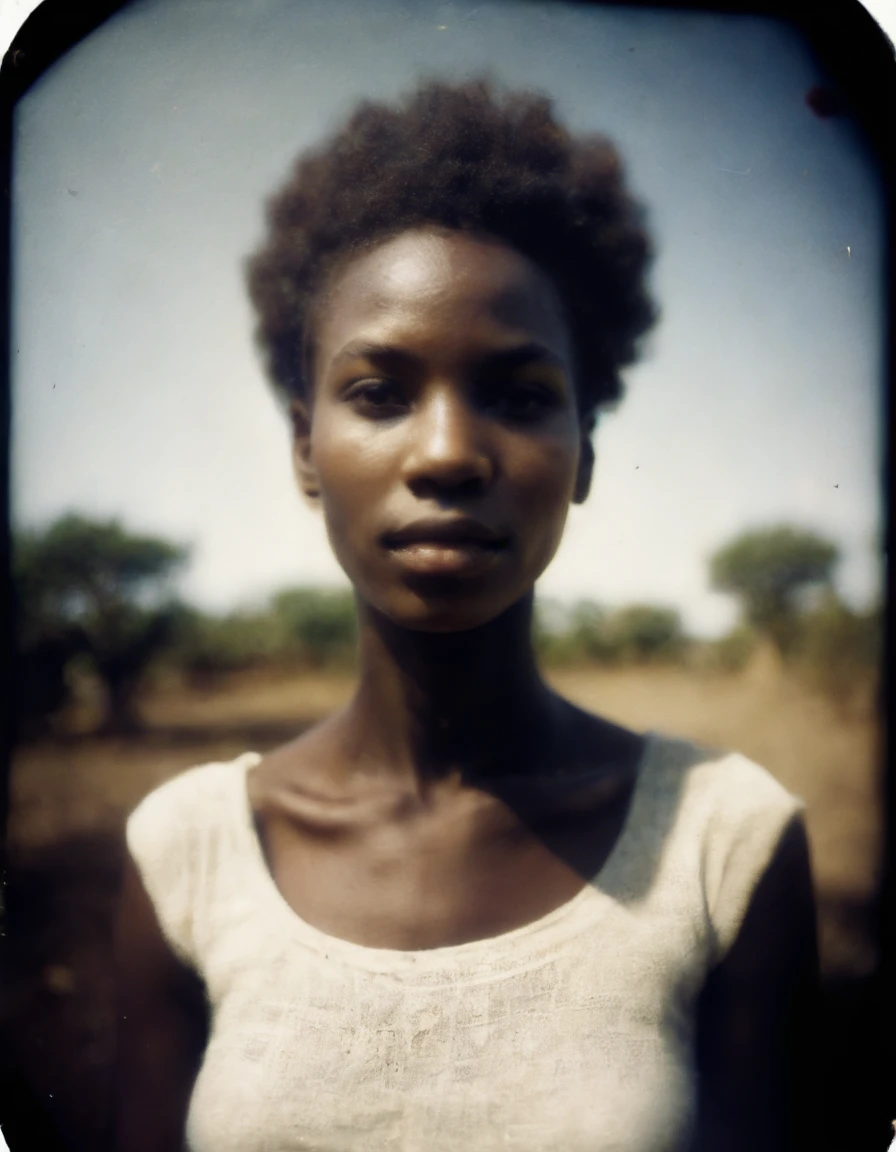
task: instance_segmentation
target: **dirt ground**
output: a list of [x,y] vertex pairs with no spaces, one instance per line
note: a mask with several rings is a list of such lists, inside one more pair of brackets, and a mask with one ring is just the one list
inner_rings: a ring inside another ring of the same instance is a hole
[[[351,689],[346,676],[240,676],[206,691],[160,690],[141,704],[146,731],[132,738],[101,738],[75,731],[20,746],[14,754],[11,782],[9,923],[0,1022],[7,1042],[1,1064],[0,1118],[12,1152],[39,1147],[97,1149],[109,1092],[113,1037],[109,990],[109,941],[125,817],[142,796],[165,779],[198,762],[229,758],[250,748],[265,752],[339,705]],[[678,669],[564,670],[550,676],[558,688],[576,702],[633,728],[659,730],[713,746],[736,749],[763,764],[805,801],[819,905],[826,1044],[822,1075],[837,1087],[836,1098],[820,1084],[820,1106],[829,1107],[832,1147],[886,1147],[874,1035],[875,905],[882,842],[879,731],[870,705],[840,709],[761,661],[742,674],[722,677]]]

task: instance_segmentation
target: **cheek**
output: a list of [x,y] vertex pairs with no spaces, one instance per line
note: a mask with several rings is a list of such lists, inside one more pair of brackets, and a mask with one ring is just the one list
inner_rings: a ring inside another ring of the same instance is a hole
[[520,461],[516,470],[518,487],[525,492],[527,506],[542,513],[546,527],[554,519],[564,521],[574,493],[579,461],[579,440],[564,436],[558,436],[546,439],[537,445],[537,450],[530,450]]
[[348,557],[346,548],[354,534],[362,532],[384,489],[389,484],[390,460],[383,444],[375,442],[357,426],[332,416],[328,412],[312,429],[311,458],[320,486],[320,503],[330,540],[338,559],[344,564]]
[[565,437],[558,437],[540,442],[537,452],[530,452],[515,471],[514,486],[523,517],[525,549],[528,564],[541,569],[547,566],[560,544],[575,490],[579,459],[579,440]]
[[341,418],[339,414],[324,408],[315,418],[311,434],[311,462],[320,481],[324,500],[338,503],[355,498],[356,489],[362,489],[369,470],[369,444],[357,426]]

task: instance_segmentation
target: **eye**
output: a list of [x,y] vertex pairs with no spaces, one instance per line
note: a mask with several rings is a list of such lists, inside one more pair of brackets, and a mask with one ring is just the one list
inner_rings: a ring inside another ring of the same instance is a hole
[[500,418],[521,423],[533,423],[545,418],[562,405],[562,398],[554,387],[538,382],[508,380],[510,381],[492,381],[482,389],[482,401],[485,408],[496,413]]
[[346,394],[346,400],[361,414],[377,419],[390,418],[406,410],[407,400],[400,385],[393,380],[373,378],[358,381],[349,388]]

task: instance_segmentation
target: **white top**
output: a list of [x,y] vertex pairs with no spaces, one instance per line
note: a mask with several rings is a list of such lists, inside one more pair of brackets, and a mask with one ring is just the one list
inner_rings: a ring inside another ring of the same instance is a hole
[[265,864],[247,795],[246,772],[261,759],[256,753],[191,769],[146,796],[128,822],[127,841],[170,945],[205,980],[212,1016],[212,1033],[188,1111],[187,1140],[191,1152],[474,1152],[520,1148],[530,1152],[670,1152],[687,1147],[695,1106],[694,1007],[707,972],[732,944],[758,879],[766,869],[785,826],[803,806],[763,769],[741,756],[709,753],[686,743],[650,735],[625,823],[605,866],[572,900],[533,923],[488,939],[417,952],[370,948],[327,935],[302,920],[282,898]]

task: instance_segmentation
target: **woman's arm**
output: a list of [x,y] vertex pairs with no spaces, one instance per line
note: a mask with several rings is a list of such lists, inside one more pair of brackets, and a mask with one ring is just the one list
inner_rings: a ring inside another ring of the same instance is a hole
[[117,1054],[113,1090],[113,1113],[111,1143],[114,1152],[180,1152],[184,1142],[185,1123],[190,1096],[207,1039],[207,1018],[204,989],[198,977],[175,957],[163,936],[134,860],[126,852],[116,935]]
[[788,827],[769,866],[756,889],[735,942],[709,978],[698,1008],[699,1113],[697,1149],[701,1152],[793,1152],[805,1148],[817,1149],[817,1084],[814,1067],[818,967],[815,907],[806,834],[802,819],[796,817]]

